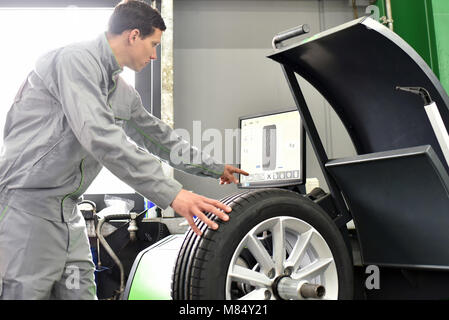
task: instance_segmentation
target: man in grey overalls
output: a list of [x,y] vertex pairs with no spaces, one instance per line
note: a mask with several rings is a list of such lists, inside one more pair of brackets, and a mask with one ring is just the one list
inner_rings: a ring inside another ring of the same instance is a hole
[[[168,161],[173,167],[193,174],[219,178],[221,183],[238,182],[233,173],[248,174],[230,165],[221,165],[209,156],[201,153],[175,134],[170,127],[147,112],[142,105],[139,94],[118,76],[125,66],[140,72],[151,59],[156,59],[156,47],[160,42],[165,25],[160,14],[142,1],[128,1],[117,5],[110,19],[108,31],[93,41],[74,44],[49,52],[38,60],[35,67],[21,87],[7,116],[4,132],[4,144],[0,159],[0,299],[97,299],[93,264],[84,220],[76,206],[77,201],[104,166],[139,193],[164,209],[170,206],[179,214],[185,217],[195,232],[200,233],[193,220],[194,215],[206,222],[210,228],[219,227],[202,213],[211,212],[226,222],[230,208],[219,202],[184,190],[180,183],[164,175],[159,161],[153,154]],[[187,150],[193,158],[202,158],[201,164],[172,163],[170,156],[172,150]],[[76,284],[72,281],[74,276],[79,278]]]

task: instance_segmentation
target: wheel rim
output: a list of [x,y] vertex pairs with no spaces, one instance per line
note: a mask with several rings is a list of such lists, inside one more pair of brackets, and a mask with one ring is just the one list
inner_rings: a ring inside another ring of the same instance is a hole
[[274,282],[282,276],[287,276],[294,280],[303,281],[312,284],[325,286],[325,295],[321,299],[338,299],[338,277],[335,262],[331,250],[319,232],[308,223],[300,219],[288,216],[279,216],[262,221],[248,232],[243,238],[237,247],[229,264],[226,280],[226,299],[250,299],[255,300],[276,299],[277,295]]

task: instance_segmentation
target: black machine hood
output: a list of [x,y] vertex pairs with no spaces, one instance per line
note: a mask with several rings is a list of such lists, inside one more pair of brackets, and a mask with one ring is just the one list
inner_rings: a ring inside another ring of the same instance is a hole
[[432,98],[436,102],[446,127],[449,127],[449,97],[432,71],[422,58],[399,36],[384,26],[370,18],[364,17],[323,32],[296,44],[277,50],[268,57],[291,69],[309,82],[324,96],[334,109],[347,129],[358,153],[363,154],[430,144],[447,168],[443,155],[426,114],[423,101],[419,96],[406,92],[395,90],[396,86],[422,87],[428,90]]

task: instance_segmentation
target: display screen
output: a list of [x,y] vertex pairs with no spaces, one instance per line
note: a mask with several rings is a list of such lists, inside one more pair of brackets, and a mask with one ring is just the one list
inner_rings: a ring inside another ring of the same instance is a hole
[[304,135],[299,112],[295,109],[289,109],[291,110],[256,116],[243,117],[239,119],[241,132],[240,145],[240,167],[249,173],[249,176],[240,175],[240,187],[244,188],[274,186],[281,186],[299,184],[303,181]]

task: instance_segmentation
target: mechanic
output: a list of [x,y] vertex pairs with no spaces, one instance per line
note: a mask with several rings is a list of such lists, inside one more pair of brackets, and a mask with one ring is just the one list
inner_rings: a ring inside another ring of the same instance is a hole
[[[137,72],[143,69],[152,59],[156,59],[156,49],[166,28],[160,13],[144,2],[131,0],[117,4],[109,21],[108,31],[92,41],[73,44],[52,51],[39,58],[33,70],[20,88],[8,113],[4,131],[4,144],[0,159],[0,299],[96,299],[96,286],[94,280],[95,267],[92,260],[84,219],[76,205],[77,201],[104,166],[139,193],[164,209],[170,206],[187,220],[192,229],[200,236],[200,231],[194,221],[194,215],[215,230],[219,226],[203,214],[209,211],[225,222],[231,209],[218,201],[184,190],[179,182],[164,175],[160,161],[153,154],[188,173],[220,179],[220,183],[238,183],[234,173],[249,174],[233,166],[220,164],[176,135],[170,127],[146,111],[137,92],[118,75],[125,66]],[[191,158],[202,159],[200,164],[172,163],[170,156],[172,150],[185,150],[186,146]],[[78,270],[79,286],[67,286],[68,278],[74,276],[73,269]]]

